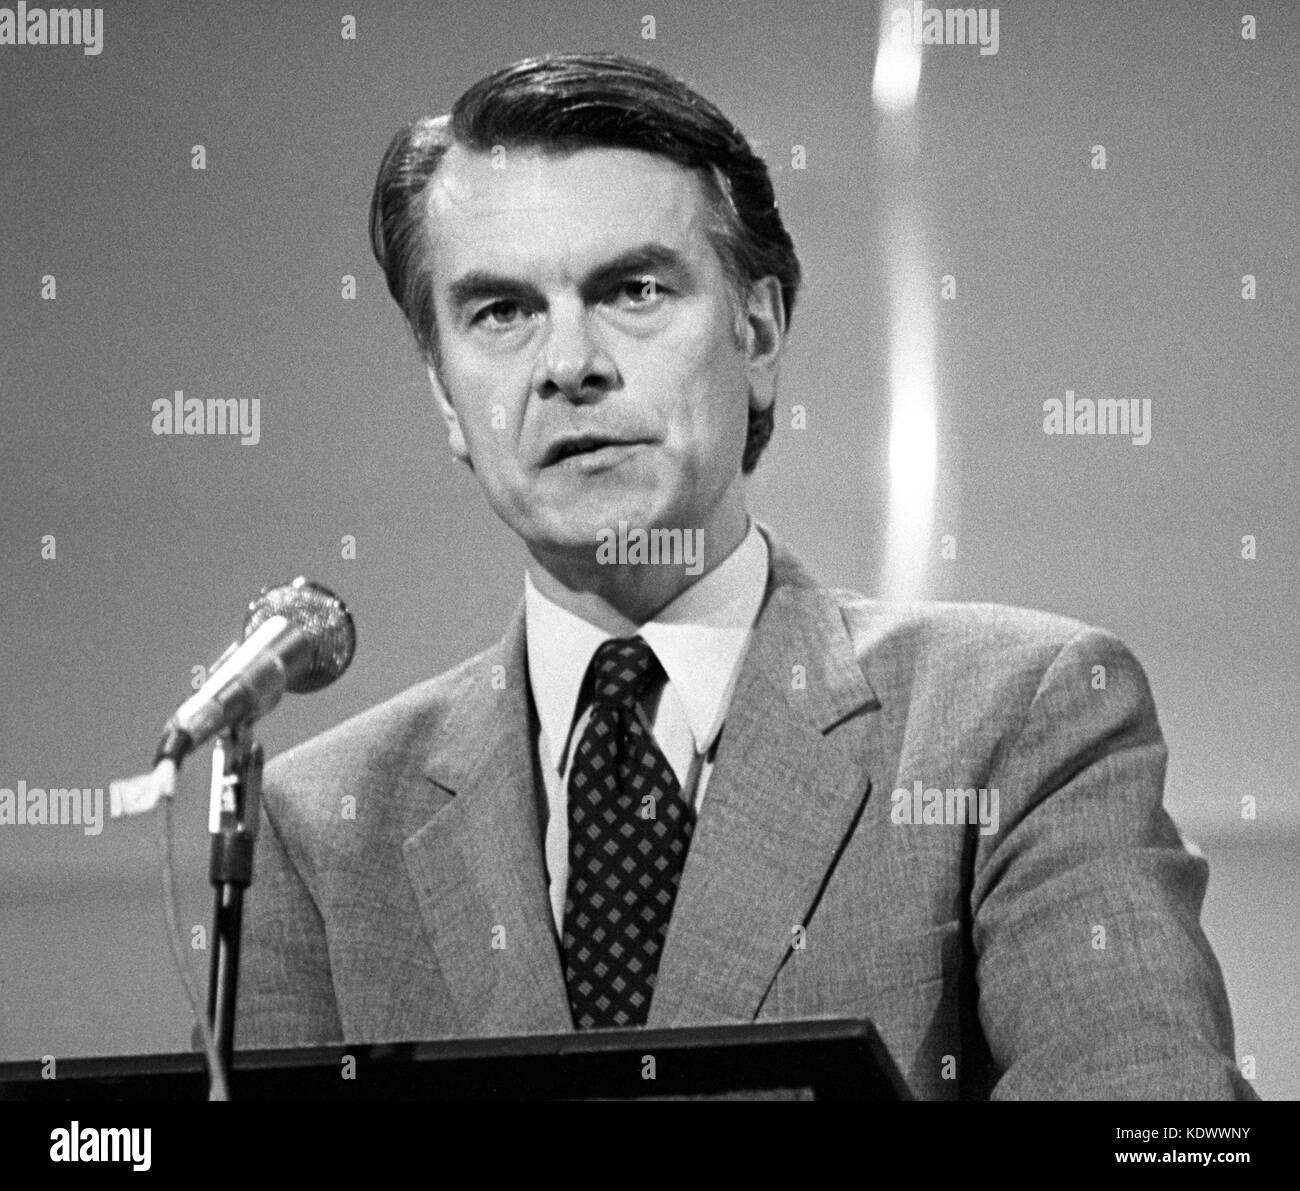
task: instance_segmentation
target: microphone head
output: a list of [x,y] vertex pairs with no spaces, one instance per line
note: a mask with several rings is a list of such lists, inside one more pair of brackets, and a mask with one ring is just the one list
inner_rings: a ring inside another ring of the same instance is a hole
[[307,693],[320,690],[334,681],[348,668],[355,651],[356,636],[353,619],[342,601],[329,589],[300,576],[289,583],[267,587],[250,603],[244,625],[245,639],[269,618],[279,615],[303,631],[311,642],[311,659],[300,675],[291,676],[285,689],[295,693]]

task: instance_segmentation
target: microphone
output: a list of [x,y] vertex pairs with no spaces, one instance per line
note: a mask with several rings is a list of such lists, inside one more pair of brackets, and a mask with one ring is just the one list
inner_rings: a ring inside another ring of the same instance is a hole
[[179,707],[166,726],[154,760],[170,759],[177,763],[213,736],[235,724],[250,723],[274,709],[284,692],[307,693],[326,688],[348,668],[355,650],[355,625],[344,604],[333,592],[300,576],[290,583],[264,589],[248,606],[242,643],[236,643],[218,660],[204,685]]
[[355,623],[343,602],[332,591],[301,576],[289,583],[267,587],[248,605],[242,642],[233,643],[215,664],[207,680],[168,720],[156,753],[153,773],[113,784],[113,816],[150,809],[160,797],[171,795],[175,774],[184,758],[218,733],[234,726],[252,723],[274,709],[284,692],[307,693],[323,689],[343,674],[355,654]]

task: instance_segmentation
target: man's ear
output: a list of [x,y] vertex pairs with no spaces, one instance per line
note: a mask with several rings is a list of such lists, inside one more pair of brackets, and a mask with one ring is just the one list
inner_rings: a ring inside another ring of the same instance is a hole
[[470,464],[469,450],[458,416],[434,367],[430,365],[426,368],[434,396],[447,427],[449,446],[454,457],[466,464]]
[[769,408],[775,400],[779,359],[784,344],[786,317],[780,283],[776,277],[768,276],[751,284],[744,320],[742,345],[746,355],[750,381],[750,405],[756,411],[762,412]]

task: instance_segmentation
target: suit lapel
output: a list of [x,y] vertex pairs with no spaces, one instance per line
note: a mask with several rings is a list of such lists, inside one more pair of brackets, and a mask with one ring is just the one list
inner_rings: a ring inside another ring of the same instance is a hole
[[425,768],[425,775],[448,795],[448,801],[404,845],[405,860],[440,969],[467,1033],[484,1035],[529,1032],[564,1032],[573,1028],[548,899],[530,731],[532,715],[527,676],[522,602],[503,640],[491,650],[464,664]]
[[837,602],[776,545],[768,590],[735,690],[683,874],[660,965],[648,1023],[651,1027],[753,1019],[830,869],[869,792],[868,761],[879,752],[879,702],[863,674]]
[[[867,761],[878,756],[879,702],[862,672],[837,602],[774,543],[768,589],[736,686],[667,935],[648,1022],[651,1027],[753,1019],[810,910],[871,788]],[[431,819],[403,843],[405,860],[434,953],[466,1034],[573,1031],[547,890],[532,738],[522,603],[501,643],[459,668],[424,771],[447,798]]]

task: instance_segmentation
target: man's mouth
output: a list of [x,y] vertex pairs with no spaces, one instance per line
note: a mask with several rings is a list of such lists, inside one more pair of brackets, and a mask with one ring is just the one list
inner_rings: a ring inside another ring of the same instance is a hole
[[602,459],[613,459],[625,453],[624,449],[642,445],[644,440],[634,439],[620,439],[595,435],[578,435],[559,440],[548,449],[543,457],[542,466],[547,467],[575,459],[588,459],[593,462]]

